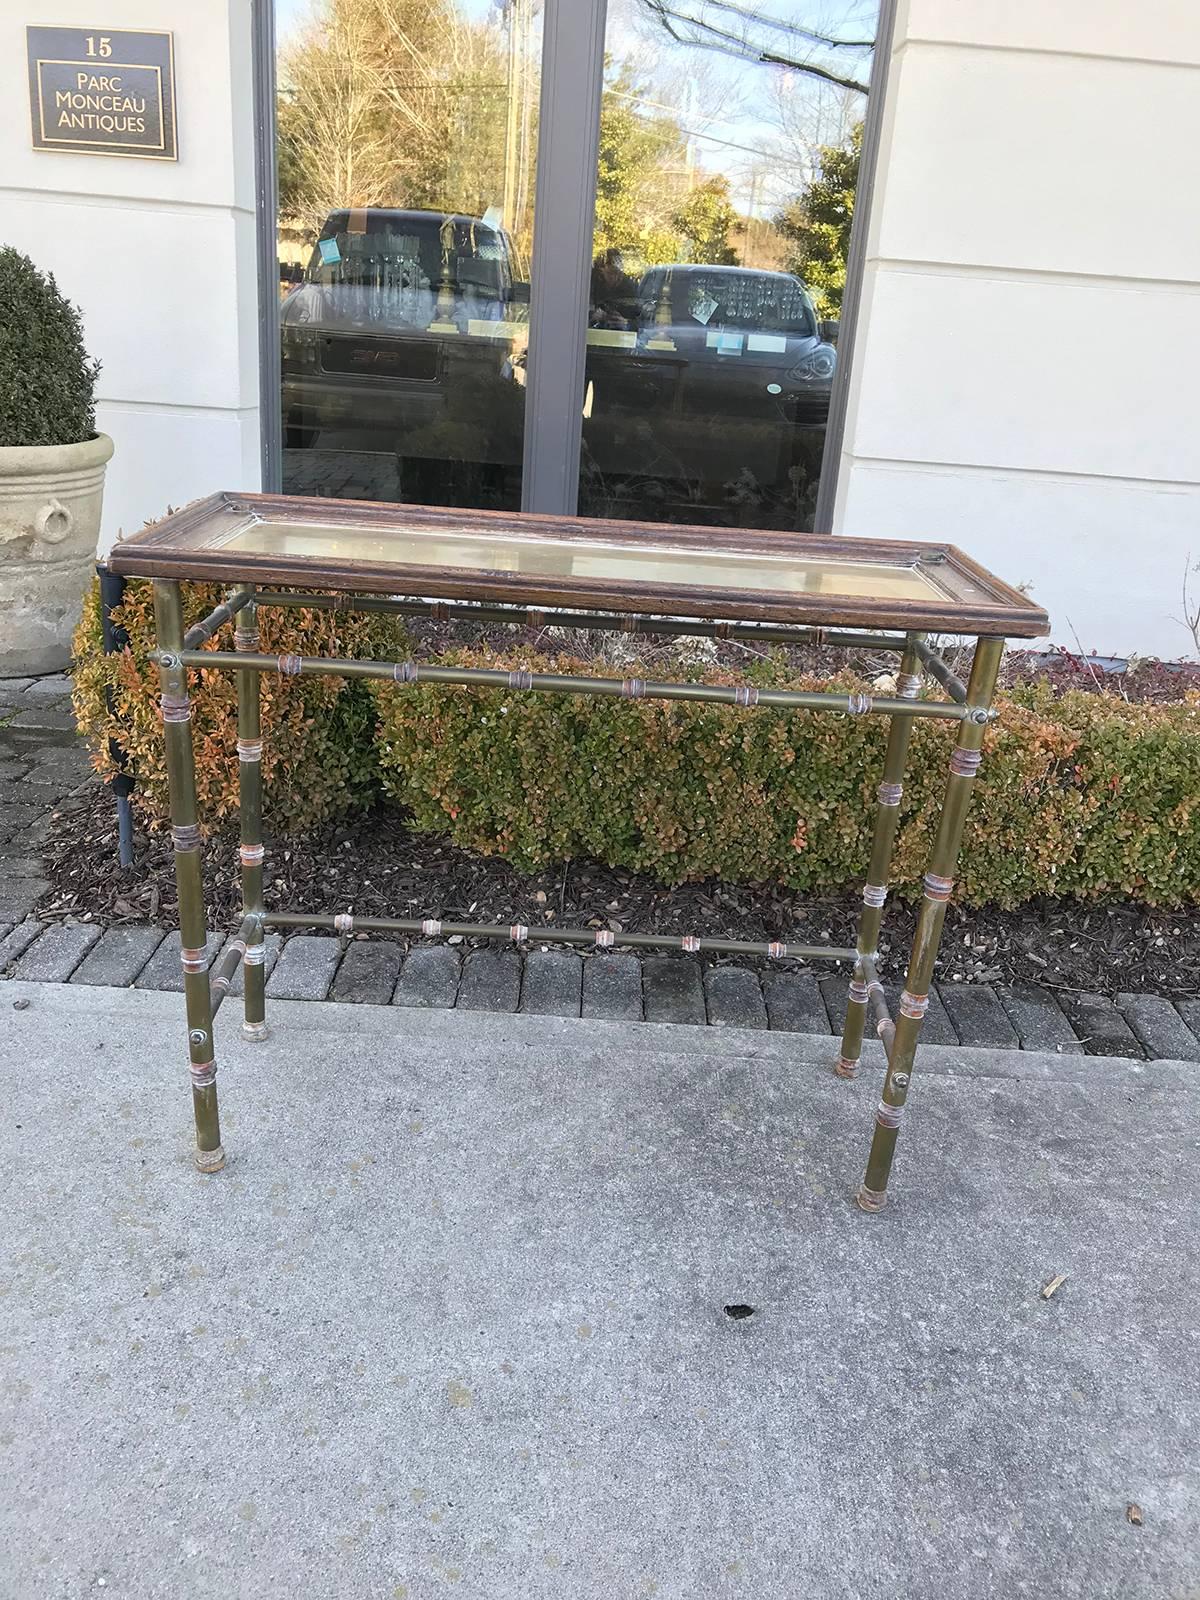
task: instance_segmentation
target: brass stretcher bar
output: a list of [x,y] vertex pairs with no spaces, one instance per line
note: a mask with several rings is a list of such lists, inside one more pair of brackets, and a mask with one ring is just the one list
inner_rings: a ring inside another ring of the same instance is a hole
[[[261,680],[264,674],[322,674],[392,680],[399,691],[418,683],[466,684],[502,690],[706,701],[756,713],[787,707],[890,719],[863,904],[855,948],[559,928],[535,930],[538,942],[849,962],[854,968],[836,1073],[856,1075],[870,1005],[888,1062],[859,1202],[865,1211],[882,1209],[930,983],[1005,641],[1046,632],[1046,614],[951,546],[523,516],[221,493],[174,514],[114,548],[108,564],[121,575],[154,578],[157,650],[171,804],[198,1167],[210,1173],[223,1167],[213,1022],[241,967],[244,977],[244,1036],[266,1038],[264,931],[270,926],[528,941],[528,927],[354,915],[352,910],[310,916],[266,906],[263,889]],[[895,695],[842,694],[532,673],[263,653],[257,615],[263,606],[387,610],[428,617],[751,639],[782,644],[817,640],[900,655]],[[210,972],[200,870],[202,843],[190,725],[188,671],[199,668],[236,673],[243,913],[239,928]],[[898,1016],[891,1018],[878,972],[878,943],[913,720],[923,716],[953,721],[958,729]],[[210,615],[184,632],[182,583],[218,580],[236,585]],[[928,632],[975,635],[976,647],[965,685],[925,639]],[[201,649],[233,620],[235,649]],[[920,699],[927,674],[950,698]]]

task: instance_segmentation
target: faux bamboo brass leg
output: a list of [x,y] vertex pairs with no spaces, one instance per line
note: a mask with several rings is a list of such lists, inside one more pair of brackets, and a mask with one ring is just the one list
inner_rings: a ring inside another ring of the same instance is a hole
[[884,1206],[899,1125],[905,1107],[920,1029],[928,1004],[928,993],[933,971],[976,774],[980,764],[983,739],[1004,646],[1002,638],[980,638],[974,654],[967,699],[972,714],[960,724],[959,738],[951,762],[940,820],[928,872],[924,880],[925,895],[921,905],[884,1086],[863,1184],[856,1197],[863,1210],[880,1211]]
[[[240,832],[240,862],[244,914],[263,911],[261,679],[257,669],[244,669],[237,671]],[[265,1017],[265,946],[262,920],[256,920],[249,934],[243,963],[244,991],[243,1037],[258,1043],[269,1035]],[[260,643],[256,606],[252,599],[236,613],[235,649],[244,652],[258,652]]]
[[195,777],[186,671],[178,659],[183,640],[181,593],[177,582],[156,581],[154,586],[156,629],[160,658],[161,705],[165,736],[176,878],[179,903],[181,953],[189,1034],[190,1067],[197,1142],[196,1165],[203,1172],[218,1171],[226,1162],[220,1135],[207,950],[207,933],[201,876],[201,839],[197,811]]
[[[856,948],[860,955],[875,956],[897,830],[903,779],[913,719],[898,714],[891,717],[882,779],[877,792],[877,809],[868,880],[863,890],[863,909],[860,917]],[[868,990],[863,967],[856,965],[850,987],[841,1050],[836,1069],[839,1076],[850,1078],[856,1074],[861,1053],[868,1002]],[[915,701],[922,683],[917,647],[924,635],[912,634],[908,639],[897,679],[897,696]]]

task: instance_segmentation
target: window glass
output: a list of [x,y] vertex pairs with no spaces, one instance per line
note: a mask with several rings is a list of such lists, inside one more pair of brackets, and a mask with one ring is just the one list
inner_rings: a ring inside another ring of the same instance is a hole
[[609,0],[588,325],[580,495],[583,514],[811,530],[838,354],[839,318],[878,11],[878,0]]
[[276,0],[283,489],[294,493],[516,509],[520,505],[541,24],[537,0]]

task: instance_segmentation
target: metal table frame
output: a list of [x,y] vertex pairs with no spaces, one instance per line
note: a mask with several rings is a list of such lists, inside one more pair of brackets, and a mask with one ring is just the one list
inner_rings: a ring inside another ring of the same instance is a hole
[[[258,610],[265,606],[364,608],[435,616],[525,622],[547,616],[537,608],[456,606],[407,600],[235,590],[204,621],[184,633],[181,583],[158,578],[154,588],[162,715],[165,733],[199,1170],[214,1173],[225,1163],[219,1120],[213,1022],[241,964],[244,972],[244,1036],[252,1041],[266,1038],[264,933],[267,927],[486,937],[525,943],[529,928],[334,914],[309,916],[266,907],[263,889],[260,681],[263,673],[327,675],[391,680],[400,687],[425,682],[474,685],[514,691],[654,697],[728,704],[748,711],[775,706],[890,719],[885,759],[878,793],[872,850],[855,948],[621,933],[622,946],[854,963],[837,1072],[847,1079],[857,1072],[869,1006],[889,1060],[858,1205],[869,1212],[882,1209],[954,874],[1005,642],[1001,637],[978,636],[969,680],[964,686],[920,633],[890,634],[684,621],[671,623],[582,611],[551,614],[561,625],[791,642],[818,639],[848,647],[893,650],[900,655],[896,695],[886,697],[593,678],[290,655],[270,657],[259,649]],[[190,724],[189,668],[233,670],[237,679],[242,921],[211,971],[201,876],[201,835]],[[917,716],[952,720],[959,726],[898,1015],[892,1020],[878,975],[877,946],[898,822],[904,770],[912,723]],[[610,930],[537,929],[537,941],[607,948],[619,940]],[[231,621],[235,623],[234,651],[201,648]],[[918,699],[927,672],[946,692],[946,699]]]
[[[849,963],[853,973],[836,1072],[848,1079],[857,1071],[869,1009],[888,1058],[859,1204],[867,1212],[882,1209],[949,897],[1006,639],[1045,633],[1046,613],[950,545],[575,519],[221,492],[184,508],[113,548],[108,564],[117,574],[152,578],[180,922],[198,1167],[212,1173],[224,1165],[217,1100],[214,1020],[241,966],[244,972],[244,1036],[266,1038],[264,934],[267,927],[483,937],[525,943],[530,929],[336,913],[310,916],[268,907],[264,900],[261,675],[320,674],[412,684],[437,683],[531,692],[684,700],[728,705],[749,716],[780,708],[888,719],[889,727],[856,944],[851,948],[539,927],[537,941],[609,948],[613,945]],[[818,641],[899,655],[895,695],[883,696],[576,676],[261,652],[258,616],[263,607],[333,608],[664,635],[695,635],[780,644]],[[187,677],[196,668],[233,671],[237,681],[242,919],[214,966],[209,962]],[[898,1014],[893,1020],[880,981],[877,951],[913,720],[930,717],[958,726]],[[203,621],[184,629],[181,583],[216,580],[236,585]],[[964,684],[926,638],[933,631],[976,639],[969,680]],[[234,650],[205,648],[232,622]],[[920,699],[926,677],[943,693]]]

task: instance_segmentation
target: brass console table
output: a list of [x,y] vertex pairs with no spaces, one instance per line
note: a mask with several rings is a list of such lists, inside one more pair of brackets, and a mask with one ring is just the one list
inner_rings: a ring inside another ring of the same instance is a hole
[[[945,914],[1005,642],[1046,632],[1046,614],[951,546],[706,528],[605,522],[220,492],[117,544],[108,561],[116,573],[155,579],[156,628],[179,906],[198,1167],[212,1173],[224,1165],[218,1114],[213,1020],[241,962],[244,969],[244,1035],[265,1038],[264,931],[267,927],[528,939],[529,929],[335,913],[311,917],[266,907],[263,891],[260,674],[313,674],[393,680],[398,690],[423,681],[515,691],[721,702],[760,716],[775,706],[890,720],[856,948],[625,934],[621,945],[850,962],[854,972],[836,1072],[854,1076],[870,1006],[889,1062],[859,1202],[868,1212],[882,1209]],[[262,606],[332,607],[648,633],[715,636],[782,644],[813,640],[897,653],[899,666],[895,696],[791,691],[556,675],[261,653],[256,614]],[[200,868],[202,837],[197,808],[187,674],[199,667],[234,671],[237,675],[243,911],[240,927],[210,971]],[[952,720],[959,727],[898,1016],[892,1020],[878,975],[877,948],[912,722],[918,716]],[[184,632],[180,583],[218,580],[236,586],[205,620]],[[973,635],[977,641],[966,685],[925,639],[927,633]],[[538,928],[538,941],[607,948],[617,940],[609,931]],[[202,648],[231,621],[235,650]],[[945,696],[918,698],[927,675]],[[280,584],[316,592],[278,592]]]

